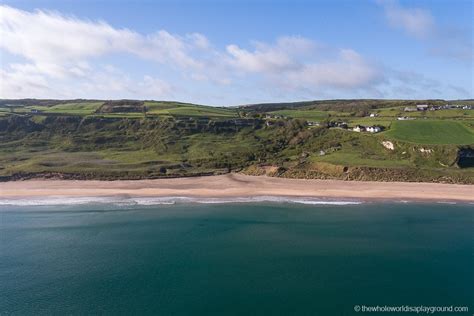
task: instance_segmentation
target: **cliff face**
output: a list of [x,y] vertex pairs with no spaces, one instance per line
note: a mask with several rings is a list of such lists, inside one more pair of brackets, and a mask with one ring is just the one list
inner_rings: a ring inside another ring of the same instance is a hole
[[102,179],[106,180],[160,178],[219,174],[238,171],[248,174],[280,177],[388,181],[419,181],[461,183],[474,183],[474,146],[438,145],[422,145],[398,141],[388,138],[383,134],[371,135],[324,127],[309,128],[300,120],[279,120],[268,126],[263,120],[250,118],[212,120],[205,118],[179,117],[134,119],[93,116],[35,115],[10,115],[0,118],[0,180],[4,181],[40,177],[48,177],[74,179]]

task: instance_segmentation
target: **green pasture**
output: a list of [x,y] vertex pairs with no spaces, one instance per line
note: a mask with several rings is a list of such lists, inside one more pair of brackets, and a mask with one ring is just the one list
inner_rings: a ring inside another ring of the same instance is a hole
[[395,139],[410,142],[424,144],[474,144],[474,132],[465,125],[459,122],[454,121],[416,120],[411,121],[394,121],[390,129],[386,134],[386,135]]

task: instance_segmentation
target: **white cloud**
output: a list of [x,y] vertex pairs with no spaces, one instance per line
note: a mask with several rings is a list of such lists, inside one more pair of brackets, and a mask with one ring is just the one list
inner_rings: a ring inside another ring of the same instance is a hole
[[226,50],[231,57],[228,61],[229,64],[238,70],[257,73],[262,72],[267,74],[295,69],[302,67],[299,57],[310,55],[315,52],[316,45],[313,41],[299,37],[287,37],[280,37],[275,44],[271,45],[260,42],[255,43],[256,49],[252,52],[241,48],[236,45],[227,45]]
[[142,96],[148,98],[156,98],[156,96],[169,96],[173,90],[171,86],[166,82],[160,79],[147,75],[145,75],[142,82],[138,85],[141,91]]
[[429,10],[418,8],[403,7],[395,0],[381,0],[377,2],[383,6],[387,22],[393,27],[404,30],[407,34],[420,40],[427,46],[427,51],[430,55],[458,61],[468,62],[472,63],[473,57],[473,45],[472,30],[464,30],[456,27],[443,25],[438,24]]
[[419,8],[406,8],[402,7],[395,1],[383,1],[381,3],[384,7],[386,17],[389,23],[394,27],[402,29],[410,35],[420,38],[426,37],[433,33],[435,28],[434,18],[429,11]]
[[116,29],[104,22],[94,22],[66,16],[54,12],[44,11],[28,12],[5,6],[0,6],[0,27],[1,47],[13,54],[20,55],[35,63],[48,65],[55,64],[65,64],[88,58],[101,56],[109,53],[124,52],[129,53],[161,63],[172,62],[182,67],[199,65],[188,53],[196,45],[202,47],[207,40],[203,35],[195,33],[188,40],[184,37],[175,36],[163,30],[147,35],[143,35],[127,29]]
[[361,55],[354,51],[349,49],[341,49],[338,55],[338,58],[332,61],[317,63],[313,63],[306,65],[299,71],[292,72],[289,77],[290,82],[304,85],[309,88],[314,87],[332,87],[348,89],[353,88],[366,88],[374,84],[382,82],[383,78],[381,71],[377,66],[366,61]]
[[[29,62],[22,64],[9,65],[9,69],[3,69],[17,80],[25,78],[22,74],[28,73],[40,76],[43,82],[49,79],[65,79],[73,77],[83,77],[90,73],[89,60],[109,54],[122,52],[131,54],[147,60],[180,68],[198,69],[203,66],[189,55],[196,46],[203,47],[207,39],[202,35],[196,33],[188,37],[179,37],[162,30],[147,35],[143,35],[127,29],[116,29],[104,22],[93,22],[59,14],[55,12],[43,11],[28,12],[5,6],[0,6],[0,48],[12,54],[25,58]],[[1,93],[11,95],[12,84],[3,84]]]
[[[274,43],[254,42],[248,48],[231,42],[224,48],[217,48],[203,34],[195,33],[177,35],[161,30],[148,34],[141,34],[133,30],[112,27],[108,23],[80,19],[55,12],[37,10],[29,12],[6,6],[0,6],[0,53],[7,52],[23,60],[0,65],[0,98],[34,97],[39,98],[145,98],[188,99],[194,102],[192,93],[200,98],[206,95],[217,100],[225,99],[225,90],[244,99],[243,91],[252,94],[280,96],[284,95],[313,97],[370,93],[377,96],[381,93],[379,87],[390,81],[385,68],[352,49],[333,48],[300,36],[285,36],[277,38]],[[431,23],[428,15],[420,11],[412,11],[401,8],[393,2],[390,8],[393,12],[389,16],[408,32],[418,37],[430,34]],[[149,62],[152,67],[129,74],[118,63],[104,65],[104,58],[118,53],[126,55],[127,61],[139,60],[141,64]],[[170,78],[168,82],[153,74],[153,69]]]
[[237,69],[246,72],[270,72],[270,73],[287,70],[296,67],[295,63],[285,51],[270,49],[262,51],[263,50],[258,50],[251,52],[240,48],[236,45],[228,45],[226,49],[232,58],[230,60],[231,65]]
[[[312,89],[327,86],[335,88],[359,88],[373,84],[379,75],[376,68],[353,50],[342,50],[333,58],[324,57],[328,49],[315,41],[296,36],[286,36],[278,38],[275,43],[255,42],[252,50],[242,48],[235,44],[229,44],[223,52],[214,47],[204,35],[197,33],[187,34],[183,36],[175,35],[163,30],[143,35],[132,30],[115,28],[106,23],[84,20],[54,12],[44,11],[29,12],[2,5],[0,17],[0,47],[9,53],[23,57],[27,62],[3,66],[3,72],[14,78],[14,83],[2,86],[2,95],[24,95],[30,90],[32,94],[35,89],[19,89],[20,86],[32,84],[26,76],[36,77],[42,86],[50,88],[54,84],[69,82],[74,86],[84,85],[89,93],[100,95],[107,91],[111,93],[140,91],[148,96],[161,96],[169,94],[172,90],[169,84],[160,79],[147,76],[136,85],[129,83],[125,75],[120,79],[104,70],[96,71],[98,57],[119,53],[124,53],[168,67],[181,74],[187,80],[214,85],[228,85],[251,75],[255,75],[261,84],[278,84],[286,90]],[[145,89],[155,93],[145,93]],[[109,80],[103,77],[110,74]],[[46,89],[47,93],[51,93],[51,89]],[[77,93],[77,88],[71,93]]]
[[[131,30],[114,28],[104,22],[94,22],[65,16],[55,12],[40,11],[28,12],[5,6],[0,6],[0,48],[10,53],[24,58],[27,62],[2,65],[2,82],[0,89],[1,97],[28,97],[49,96],[64,97],[68,90],[64,84],[60,85],[62,93],[51,91],[58,90],[59,79],[77,86],[83,84],[92,93],[102,95],[100,91],[131,91],[125,81],[109,78],[109,84],[91,84],[103,73],[93,70],[90,63],[94,58],[120,52],[128,53],[147,60],[180,68],[200,69],[200,63],[191,57],[189,52],[196,48],[205,47],[207,39],[203,35],[195,33],[181,38],[162,30],[148,35],[142,35]],[[170,91],[170,85],[161,80],[147,76],[135,91],[153,91],[157,94],[144,93],[147,95],[159,97]],[[76,83],[71,83],[69,79],[76,79]],[[74,94],[79,96],[76,88]],[[89,80],[89,85],[83,82]],[[58,88],[53,90],[53,85]]]
[[271,84],[277,84],[287,90],[296,90],[300,89],[316,91],[326,87],[338,89],[362,89],[380,82],[383,78],[381,71],[377,65],[368,62],[358,53],[350,49],[344,49],[336,50],[321,46],[307,39],[299,38],[285,37],[277,40],[276,44],[272,45],[257,43],[256,48],[253,52],[231,45],[227,46],[227,50],[231,58],[228,63],[238,71],[257,73],[262,75],[270,80]]
[[0,90],[2,98],[16,98],[24,96],[43,95],[44,92],[49,90],[49,85],[47,81],[43,76],[36,74],[33,75],[26,72],[18,71],[13,72],[0,69]]
[[197,47],[201,49],[206,49],[210,48],[210,43],[208,39],[203,35],[199,33],[192,33],[187,36],[194,44]]
[[13,64],[6,69],[0,69],[0,97],[5,98],[60,98],[96,98],[100,99],[121,98],[148,98],[152,99],[169,98],[173,97],[173,87],[168,83],[158,78],[146,75],[138,80],[134,80],[121,70],[109,65],[95,69],[84,68],[76,70],[80,72],[79,76],[72,71],[71,76],[56,78],[58,77],[51,77],[33,64]]

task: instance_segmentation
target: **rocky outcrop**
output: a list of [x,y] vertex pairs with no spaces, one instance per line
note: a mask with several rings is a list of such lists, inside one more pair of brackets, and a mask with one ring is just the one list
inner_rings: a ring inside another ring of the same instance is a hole
[[382,141],[382,144],[385,148],[393,151],[395,148],[394,144],[390,141]]

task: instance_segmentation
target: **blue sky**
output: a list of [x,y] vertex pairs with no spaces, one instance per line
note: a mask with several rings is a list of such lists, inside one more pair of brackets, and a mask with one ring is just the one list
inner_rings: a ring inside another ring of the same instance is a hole
[[47,1],[2,1],[0,20],[0,98],[90,98],[113,99],[124,98],[172,100],[218,105],[230,105],[263,102],[343,98],[443,98],[448,99],[473,98],[473,1],[387,1],[368,1]]

